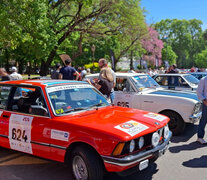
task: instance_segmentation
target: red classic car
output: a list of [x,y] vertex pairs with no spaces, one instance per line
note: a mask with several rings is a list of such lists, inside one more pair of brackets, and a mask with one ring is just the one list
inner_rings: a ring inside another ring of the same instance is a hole
[[96,89],[92,86],[84,82],[57,80],[23,80],[19,81],[0,82],[0,146],[56,161],[65,162],[69,164],[76,179],[82,179],[97,180],[102,179],[105,172],[115,172],[123,174],[130,171],[138,170],[142,170],[148,167],[149,163],[154,161],[165,152],[172,134],[168,127],[169,118],[159,114],[133,109],[114,106],[108,103],[104,96]]

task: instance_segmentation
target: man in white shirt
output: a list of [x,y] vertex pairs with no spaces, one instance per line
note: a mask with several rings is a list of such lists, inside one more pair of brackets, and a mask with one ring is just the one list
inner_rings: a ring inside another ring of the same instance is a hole
[[12,73],[10,74],[11,80],[22,80],[23,79],[21,75],[22,74],[17,73],[17,68],[13,66],[11,69]]

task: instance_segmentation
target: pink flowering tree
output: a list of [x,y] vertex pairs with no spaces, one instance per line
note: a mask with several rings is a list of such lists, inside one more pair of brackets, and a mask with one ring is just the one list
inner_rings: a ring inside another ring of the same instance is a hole
[[142,47],[146,50],[146,52],[143,56],[143,59],[148,61],[149,64],[154,65],[156,64],[156,59],[158,59],[158,65],[160,66],[162,63],[162,59],[161,61],[162,56],[162,52],[163,44],[162,40],[159,40],[158,37],[158,32],[151,27],[148,27],[148,35],[143,38],[141,42],[142,43]]

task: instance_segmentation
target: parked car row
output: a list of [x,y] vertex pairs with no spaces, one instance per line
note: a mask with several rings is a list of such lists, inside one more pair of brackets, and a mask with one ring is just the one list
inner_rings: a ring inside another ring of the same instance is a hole
[[[78,180],[102,180],[105,172],[115,172],[120,175],[126,175],[137,171],[141,171],[149,166],[149,164],[157,160],[167,150],[172,134],[177,135],[183,132],[186,123],[195,123],[201,118],[201,103],[194,92],[176,91],[164,89],[152,78],[148,75],[135,73],[116,73],[115,100],[115,106],[108,103],[105,97],[93,86],[85,82],[75,81],[41,79],[0,82],[0,146],[49,159],[69,164],[74,176]],[[97,74],[86,75],[91,81],[99,76]],[[188,82],[190,78],[186,77],[181,77]]]
[[[182,133],[185,127],[186,123],[195,123],[200,119],[201,115],[201,103],[198,99],[196,94],[192,92],[179,91],[167,90],[163,88],[152,78],[149,75],[136,73],[116,73],[116,87],[114,88],[115,92],[115,105],[145,110],[153,112],[162,114],[167,116],[170,118],[169,127],[173,134],[177,135]],[[97,78],[99,74],[93,74],[86,76],[91,79]]]

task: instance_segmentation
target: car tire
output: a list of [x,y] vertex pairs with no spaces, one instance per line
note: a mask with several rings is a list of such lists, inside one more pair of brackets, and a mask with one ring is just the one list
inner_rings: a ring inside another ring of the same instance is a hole
[[182,118],[178,113],[171,111],[164,111],[160,113],[167,116],[170,118],[169,127],[169,129],[172,131],[173,135],[178,135],[182,133],[184,131],[185,127],[185,123]]
[[71,166],[73,174],[76,180],[101,180],[103,179],[104,171],[103,165],[100,159],[96,153],[96,152],[92,150],[89,148],[82,146],[78,147],[77,147],[72,151],[71,162]]

